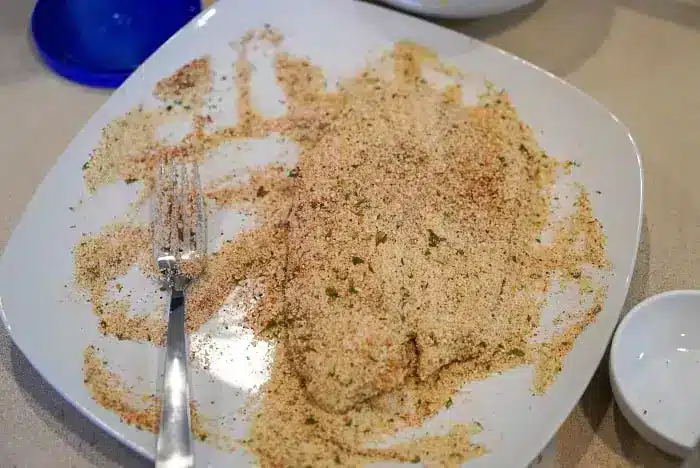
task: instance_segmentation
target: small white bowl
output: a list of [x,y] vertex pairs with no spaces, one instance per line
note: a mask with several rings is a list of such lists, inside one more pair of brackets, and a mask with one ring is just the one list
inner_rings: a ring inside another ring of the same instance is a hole
[[498,14],[520,7],[533,1],[534,0],[380,0],[385,3],[401,9],[422,15],[443,18],[475,18]]
[[614,396],[621,411],[631,425],[640,435],[663,451],[684,458],[700,436],[700,291],[696,290],[666,292],[652,297],[635,306],[619,324],[612,342],[610,354],[610,375]]

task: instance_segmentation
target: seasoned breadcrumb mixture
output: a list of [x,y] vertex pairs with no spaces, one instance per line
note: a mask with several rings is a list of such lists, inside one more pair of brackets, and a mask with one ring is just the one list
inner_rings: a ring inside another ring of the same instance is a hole
[[[165,124],[186,121],[191,118],[192,113],[200,111],[204,104],[206,96],[211,92],[213,79],[209,57],[196,59],[185,65],[173,75],[158,82],[153,93],[167,104],[162,107],[147,110],[142,106],[138,106],[121,117],[114,120],[103,129],[99,145],[91,154],[89,159],[83,166],[83,176],[89,192],[94,192],[100,187],[121,179],[128,184],[142,180],[147,188],[152,189],[155,179],[154,171],[160,161],[168,159],[196,159],[196,149],[192,143],[186,142],[179,146],[169,146],[156,136],[158,128]],[[195,131],[189,136],[188,141],[196,138],[207,119],[193,118]]]
[[[114,372],[108,370],[108,363],[99,356],[99,349],[89,345],[84,352],[84,382],[94,399],[104,407],[113,411],[126,423],[141,429],[157,432],[160,424],[161,406],[160,399],[155,395],[142,395],[135,397],[131,389],[125,385],[120,376]],[[200,440],[205,441],[211,433],[207,420],[199,414],[197,407],[194,403],[190,404],[192,434]]]
[[[534,365],[533,393],[542,393],[553,383],[576,339],[601,311],[606,289],[595,282],[592,272],[608,270],[601,223],[595,219],[586,190],[582,186],[572,214],[553,221],[550,204],[558,171],[571,170],[541,150],[530,128],[520,120],[506,92],[488,91],[474,107],[462,103],[461,72],[440,62],[436,54],[414,43],[401,42],[365,70],[328,91],[323,71],[306,59],[282,52],[283,36],[268,26],[247,34],[238,44],[235,70],[238,123],[206,132],[207,115],[193,116],[194,130],[178,144],[168,145],[156,139],[156,128],[167,119],[200,112],[212,80],[209,58],[197,59],[157,84],[155,94],[170,105],[154,110],[137,109],[105,127],[101,141],[83,170],[90,192],[116,180],[144,180],[144,198],[153,187],[153,169],[161,159],[206,160],[210,151],[229,141],[274,136],[294,142],[301,148],[298,164],[290,168],[277,163],[250,169],[247,180],[236,185],[211,183],[204,192],[216,209],[237,210],[254,215],[256,225],[210,253],[200,277],[188,290],[187,329],[194,333],[218,312],[235,287],[255,284],[259,299],[244,320],[257,337],[277,343],[270,380],[265,384],[249,438],[240,442],[266,466],[357,466],[384,460],[424,463],[428,466],[457,466],[488,451],[469,438],[482,430],[480,423],[453,426],[446,434],[426,436],[404,444],[376,445],[404,428],[415,427],[450,405],[463,384],[519,366]],[[149,269],[150,231],[139,226],[119,225],[84,240],[75,248],[76,283],[89,294],[103,334],[162,345],[165,326],[162,321],[129,315],[129,302],[106,300],[111,283],[137,264]],[[127,391],[109,383],[118,378],[102,366],[92,347],[85,355],[86,384],[98,402],[118,413],[127,422],[155,432],[156,397],[144,411],[125,404]],[[263,43],[274,49],[276,80],[285,96],[286,115],[268,118],[257,112],[251,94],[253,65],[248,60],[248,50]],[[548,340],[536,340],[543,307],[553,280],[579,285],[583,312],[569,313],[569,323]],[[427,69],[454,78],[458,83],[441,88],[427,82],[422,73]],[[541,241],[545,228],[553,233],[551,241]]]
[[117,224],[106,229],[100,234],[93,236],[84,236],[74,249],[75,265],[75,275],[78,286],[89,292],[93,303],[96,307],[100,306],[104,300],[108,283],[118,277],[125,274],[135,264],[146,265],[151,261],[147,253],[150,249],[151,236],[148,230],[140,227],[121,224]]
[[170,102],[182,107],[186,110],[194,109],[199,110],[204,104],[206,96],[211,92],[212,86],[212,73],[210,59],[209,57],[202,57],[194,60],[183,66],[172,75],[159,81],[155,86],[154,95],[163,101]]
[[155,395],[149,395],[139,399],[128,398],[129,391],[117,374],[107,369],[107,362],[100,357],[97,350],[93,345],[85,349],[83,369],[85,384],[94,399],[101,405],[117,413],[123,421],[140,429],[145,429],[154,432],[158,430],[160,415],[159,402]]

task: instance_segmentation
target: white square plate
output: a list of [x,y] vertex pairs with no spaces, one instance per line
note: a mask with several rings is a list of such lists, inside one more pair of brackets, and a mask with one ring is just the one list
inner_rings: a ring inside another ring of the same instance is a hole
[[[155,83],[195,57],[211,55],[217,67],[224,67],[230,75],[235,53],[228,43],[268,22],[286,34],[284,47],[297,55],[306,55],[325,69],[329,78],[347,75],[361,68],[369,54],[388,49],[397,40],[410,39],[436,50],[445,61],[454,64],[479,81],[485,78],[508,91],[523,120],[534,128],[545,151],[559,158],[580,161],[574,180],[602,193],[592,197],[595,214],[602,222],[608,240],[607,251],[613,266],[607,300],[596,321],[579,337],[555,384],[542,396],[530,395],[531,369],[524,368],[468,385],[469,397],[459,399],[446,417],[453,421],[481,420],[486,430],[475,439],[486,444],[490,453],[467,464],[471,467],[514,467],[527,465],[549,441],[579,399],[603,355],[623,305],[635,261],[642,216],[642,172],[638,150],[624,126],[596,101],[554,76],[503,51],[433,24],[368,4],[346,0],[234,0],[216,3],[167,42],[107,101],[72,142],[39,187],[7,245],[0,264],[0,293],[3,319],[14,340],[36,369],[67,399],[99,425],[142,454],[153,457],[155,436],[120,422],[119,417],[97,405],[83,385],[82,367],[84,347],[94,343],[102,348],[107,358],[116,362],[128,383],[142,379],[146,390],[155,392],[160,352],[152,346],[104,338],[97,332],[97,319],[86,302],[69,297],[73,268],[71,251],[83,232],[95,232],[124,213],[137,188],[118,183],[100,190],[94,197],[87,194],[80,169],[97,143],[102,127],[134,106],[149,100]],[[249,385],[195,369],[193,373],[194,397],[202,401],[216,398],[217,403],[203,412],[213,415],[245,402]],[[195,450],[201,466],[220,466],[247,463],[251,458],[241,450],[227,454],[198,442]],[[264,154],[253,145],[252,161]],[[263,88],[255,91],[262,95],[279,91]],[[235,432],[243,436],[246,429],[242,424]],[[81,198],[85,202],[71,210]]]

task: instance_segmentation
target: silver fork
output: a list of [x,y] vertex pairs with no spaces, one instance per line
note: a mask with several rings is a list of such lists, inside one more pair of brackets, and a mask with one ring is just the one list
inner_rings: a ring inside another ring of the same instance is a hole
[[185,302],[187,286],[201,272],[206,252],[206,239],[203,202],[197,165],[191,163],[163,162],[157,169],[155,188],[156,192],[152,220],[154,256],[167,286],[170,290],[170,295],[160,430],[157,438],[156,455],[156,467],[169,468],[187,468],[195,466],[191,440],[189,390],[187,363],[187,340],[185,328]]

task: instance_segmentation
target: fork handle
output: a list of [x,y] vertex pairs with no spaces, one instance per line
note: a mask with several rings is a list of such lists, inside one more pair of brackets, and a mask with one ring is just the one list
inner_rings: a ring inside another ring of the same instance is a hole
[[194,456],[192,450],[190,424],[189,386],[187,372],[187,349],[185,329],[185,296],[183,291],[178,291],[173,288],[171,294],[164,371],[164,379],[160,429],[157,440],[156,453],[156,468],[190,468],[194,466]]

